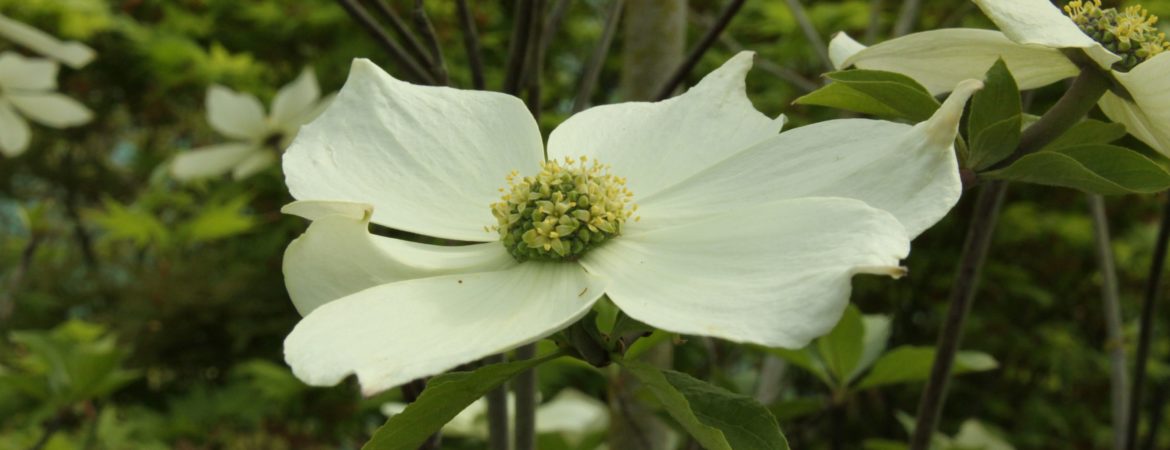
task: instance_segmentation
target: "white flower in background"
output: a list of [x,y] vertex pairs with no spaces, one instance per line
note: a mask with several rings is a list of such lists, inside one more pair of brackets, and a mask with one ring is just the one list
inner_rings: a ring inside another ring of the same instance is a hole
[[1110,119],[1124,125],[1128,132],[1160,152],[1170,156],[1170,78],[1170,52],[1164,51],[1170,46],[1154,25],[1157,19],[1136,6],[1121,10],[1101,8],[1099,0],[1070,1],[1065,8],[1067,15],[1047,0],[973,0],[1001,31],[970,29],[943,29],[911,34],[866,48],[841,32],[830,43],[830,54],[838,70],[850,67],[897,72],[914,78],[935,94],[948,91],[959,80],[982,76],[999,57],[1003,58],[1022,89],[1037,88],[1078,74],[1080,69],[1061,49],[1081,49],[1091,62],[1110,73],[1131,99],[1127,99],[1108,91],[1098,104]]
[[[540,434],[560,434],[570,445],[577,446],[588,435],[608,429],[608,409],[604,402],[573,389],[563,389],[551,400],[538,406],[536,412],[536,432]],[[468,406],[442,428],[443,435],[455,436],[485,440],[488,436],[487,411],[487,401],[482,398]],[[393,402],[382,405],[381,412],[388,417],[402,412],[408,406],[402,403]],[[516,411],[510,408],[509,412]]]
[[270,115],[266,115],[262,104],[254,95],[235,91],[220,85],[212,85],[206,96],[207,116],[210,126],[224,136],[237,141],[198,148],[178,154],[171,164],[171,175],[182,181],[218,176],[230,172],[234,179],[243,179],[266,168],[276,161],[279,152],[288,146],[301,126],[315,118],[329,102],[329,98],[321,99],[319,86],[313,70],[306,68],[295,80],[280,89],[273,99]]
[[0,36],[8,39],[52,59],[59,61],[74,69],[78,69],[88,64],[95,56],[94,50],[84,44],[74,41],[62,41],[44,32],[26,24],[19,22],[0,14]]
[[0,56],[0,153],[12,157],[22,154],[27,148],[31,139],[31,131],[27,119],[52,128],[66,128],[84,124],[92,120],[92,112],[82,104],[56,91],[59,65],[49,59],[25,57],[11,52],[2,52]]
[[[828,121],[780,133],[784,120],[767,118],[746,97],[744,79],[754,55],[742,52],[680,97],[654,103],[623,103],[593,108],[567,119],[549,136],[547,161],[536,122],[518,98],[498,93],[413,85],[391,77],[367,60],[355,60],[349,79],[332,106],[303,130],[283,157],[287,185],[297,200],[282,211],[313,220],[307,231],[287,248],[283,266],[288,291],[303,319],[285,341],[285,357],[297,376],[312,385],[332,385],[355,373],[365,393],[373,393],[548,336],[580,319],[603,294],[634,318],[665,330],[796,349],[833,328],[847,303],[854,273],[902,275],[899,263],[909,252],[909,241],[944,216],[961,195],[961,185],[952,145],[964,103],[980,82],[964,82],[931,119],[915,126],[865,119]],[[369,222],[436,238],[473,242],[463,246],[438,246],[370,235]]]

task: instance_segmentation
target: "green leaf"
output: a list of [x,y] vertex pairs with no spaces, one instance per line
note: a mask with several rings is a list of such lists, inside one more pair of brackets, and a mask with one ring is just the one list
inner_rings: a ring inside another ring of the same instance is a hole
[[[885,354],[875,362],[872,370],[856,385],[855,390],[862,390],[885,385],[915,382],[924,380],[929,377],[935,356],[935,349],[931,347],[901,346]],[[996,368],[998,364],[993,357],[981,352],[961,351],[957,353],[952,372],[956,375],[965,373],[990,370]]]
[[1089,144],[1061,148],[1056,151],[1042,151],[1026,155],[1004,169],[983,173],[985,177],[990,178],[1077,189],[1085,192],[1105,195],[1133,193],[1150,193],[1162,191],[1170,187],[1170,173],[1145,156],[1126,148],[1104,144]]
[[679,372],[659,369],[641,362],[625,360],[619,363],[632,373],[659,401],[670,415],[707,450],[780,450],[789,448],[774,416],[763,406],[750,397],[734,393]]
[[1124,126],[1120,124],[1087,119],[1073,126],[1073,127],[1042,149],[1044,151],[1056,151],[1064,148],[1090,144],[1107,144],[1125,136],[1127,132]]
[[247,204],[250,200],[248,196],[241,196],[222,203],[213,203],[203,208],[197,216],[185,224],[186,237],[193,243],[211,241],[236,235],[250,230],[256,223],[255,218],[246,212]]
[[795,104],[824,106],[877,116],[882,118],[907,120],[911,122],[918,122],[928,119],[940,106],[939,102],[919,83],[908,77],[897,73],[871,70],[850,70],[829,73],[824,76],[833,82],[796,100]]
[[1022,110],[1018,86],[1003,60],[999,58],[986,74],[984,88],[973,96],[968,123],[969,154],[966,166],[978,170],[986,168],[1010,155],[1018,146],[1021,132],[1022,118]]
[[382,426],[376,430],[370,440],[363,446],[362,450],[414,450],[421,446],[427,439],[469,405],[494,388],[524,371],[561,356],[560,352],[537,358],[485,366],[471,372],[453,372],[437,376],[431,379],[422,394],[401,413],[393,416]]
[[864,327],[861,313],[854,305],[849,305],[846,309],[839,322],[829,334],[816,340],[816,347],[822,359],[838,385],[844,385],[847,381],[849,376],[859,363],[864,349]]
[[863,348],[858,365],[850,372],[847,382],[851,382],[872,365],[887,347],[890,334],[891,318],[885,315],[864,315],[862,318],[864,331]]
[[104,210],[94,211],[88,214],[88,218],[107,231],[106,239],[124,239],[133,242],[136,246],[143,247],[151,243],[160,243],[165,242],[169,234],[168,230],[152,213],[133,208],[122,204],[110,198],[102,198]]
[[820,360],[813,352],[810,346],[805,348],[797,350],[778,348],[765,348],[765,351],[782,359],[813,374],[831,388],[836,387],[824,365]]

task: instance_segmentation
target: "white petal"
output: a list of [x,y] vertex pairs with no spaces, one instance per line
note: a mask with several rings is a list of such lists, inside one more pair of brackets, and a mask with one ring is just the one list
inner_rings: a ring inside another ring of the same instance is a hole
[[1111,93],[1106,93],[1099,104],[1103,112],[1113,121],[1125,125],[1128,132],[1161,153],[1170,156],[1170,83],[1166,83],[1166,74],[1170,72],[1170,53],[1162,53],[1140,64],[1127,73],[1114,71],[1113,76],[1125,87],[1134,100],[1127,101]]
[[16,113],[14,109],[2,98],[0,98],[0,152],[9,157],[15,157],[25,152],[31,138],[31,134],[28,123]]
[[537,340],[569,325],[584,315],[605,289],[601,279],[588,274],[577,264],[528,262],[504,271],[422,278],[377,286],[326,304],[316,309],[299,323],[285,341],[285,358],[298,378],[312,385],[334,385],[350,374],[356,374],[365,394],[370,395],[423,376],[433,375],[466,363]]
[[320,95],[320,89],[315,74],[311,68],[305,68],[294,81],[280,89],[273,99],[271,115],[271,121],[274,126],[282,129],[298,127],[304,123],[299,121],[309,110],[313,108]]
[[982,84],[974,79],[962,83],[932,118],[913,127],[886,121],[859,119],[832,120],[790,130],[740,153],[655,196],[639,199],[642,227],[668,226],[689,221],[716,211],[747,209],[760,202],[811,196],[824,196],[854,198],[891,213],[903,223],[911,237],[915,237],[941,219],[956,203],[961,193],[961,183],[953,143],[965,102]]
[[277,161],[276,153],[269,148],[261,148],[260,150],[249,155],[233,168],[232,173],[233,179],[237,180],[241,180],[257,173],[265,169]]
[[853,65],[862,69],[896,72],[913,78],[935,95],[946,92],[964,79],[981,79],[998,58],[1003,58],[1021,89],[1033,89],[1079,74],[1079,69],[1058,50],[1044,47],[1017,44],[998,31],[956,28],[926,31],[911,34],[877,44],[867,48],[857,43],[843,33],[839,33],[830,43],[830,51],[839,70]]
[[1073,21],[1048,0],[973,0],[983,12],[1013,41],[1023,44],[1028,44],[1054,48],[1081,48],[1101,67],[1107,70],[1121,58],[1110,52],[1079,29]]
[[283,267],[287,289],[298,312],[304,315],[323,304],[370,287],[397,281],[441,275],[502,270],[514,266],[516,262],[499,242],[460,246],[436,246],[371,235],[368,230],[372,207],[364,204],[337,202],[302,202],[286,205],[281,212],[302,216],[313,221],[306,232],[291,243],[285,253]]
[[176,154],[171,164],[171,174],[177,179],[183,181],[218,176],[229,172],[242,161],[254,153],[262,150],[250,143],[228,143],[198,148]]
[[803,198],[758,204],[749,209],[726,212],[672,227],[641,232],[630,226],[627,234],[587,253],[581,261],[589,272],[608,279],[607,294],[624,312],[641,321],[669,331],[718,337],[733,341],[800,349],[811,339],[826,333],[835,325],[848,301],[852,275],[863,272],[900,275],[899,260],[909,253],[909,239],[895,217],[856,200],[837,198]]
[[255,96],[247,93],[240,93],[220,85],[212,85],[209,89],[206,97],[207,117],[212,128],[225,136],[242,140],[259,140],[264,138],[268,130],[263,106]]
[[431,236],[471,241],[498,240],[498,235],[483,228],[496,223],[488,206],[500,199],[498,189],[505,185],[505,176],[514,169],[523,174],[535,174],[543,157],[540,134],[534,119],[520,100],[504,94],[414,85],[395,79],[367,60],[359,59],[353,62],[349,79],[328,110],[311,123],[303,127],[283,158],[286,182],[294,198],[302,200],[343,200],[369,203],[375,206],[373,221],[386,226]]
[[577,441],[586,434],[607,429],[609,409],[605,403],[593,397],[571,388],[567,388],[562,390],[550,401],[539,406],[536,412],[536,432],[541,433],[561,433],[572,440]]
[[616,175],[628,178],[628,185],[636,196],[647,196],[664,189],[760,141],[776,135],[783,126],[784,118],[770,119],[755,109],[746,95],[744,78],[751,67],[754,53],[742,51],[681,96],[655,103],[630,102],[596,107],[572,116],[553,131],[549,139],[549,158],[591,156],[612,167]]
[[23,114],[35,122],[55,128],[63,128],[77,126],[87,123],[93,119],[93,112],[79,102],[67,96],[54,92],[9,92],[6,99]]
[[13,20],[0,14],[0,35],[20,44],[48,57],[58,60],[75,69],[79,68],[89,63],[95,57],[95,52],[87,46],[75,41],[62,41],[29,25]]
[[51,60],[39,58],[28,58],[12,52],[2,52],[0,56],[0,88],[7,90],[29,90],[38,91],[55,90],[57,86],[56,81],[59,65]]

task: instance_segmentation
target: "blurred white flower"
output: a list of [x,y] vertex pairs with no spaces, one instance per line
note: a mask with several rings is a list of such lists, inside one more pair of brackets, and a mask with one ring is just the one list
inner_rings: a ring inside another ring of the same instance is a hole
[[55,128],[66,128],[84,124],[92,120],[92,112],[82,104],[56,91],[59,65],[49,59],[25,57],[11,52],[2,52],[0,56],[0,152],[9,157],[20,155],[26,150],[31,138],[31,131],[26,118],[43,125]]
[[207,118],[212,128],[224,136],[236,141],[198,148],[176,155],[170,166],[173,177],[183,181],[217,176],[230,172],[234,179],[243,179],[268,167],[277,160],[278,152],[286,148],[302,125],[314,119],[328,104],[329,98],[321,99],[319,86],[314,72],[306,67],[295,80],[280,89],[273,99],[270,114],[266,115],[262,104],[254,95],[235,91],[220,85],[212,85],[206,96]]
[[0,14],[0,36],[24,46],[42,55],[65,64],[74,69],[81,68],[94,59],[95,53],[93,49],[79,42],[73,41],[62,41],[38,29]]
[[1098,0],[1069,1],[1066,9],[1067,15],[1047,0],[973,0],[1001,31],[955,28],[915,33],[867,47],[840,33],[830,42],[830,54],[837,69],[851,67],[898,72],[916,79],[935,95],[948,91],[960,80],[981,77],[998,58],[1003,58],[1022,89],[1034,89],[1078,74],[1081,70],[1063,51],[1080,49],[1092,64],[1108,72],[1127,93],[1129,99],[1108,91],[1098,104],[1110,119],[1125,126],[1128,132],[1163,154],[1170,156],[1170,80],[1164,75],[1170,72],[1170,55],[1163,35],[1154,25],[1158,19],[1136,6],[1123,9],[1103,8]]
[[[538,434],[560,434],[570,445],[577,446],[586,436],[608,429],[608,407],[599,400],[574,389],[567,388],[562,390],[550,401],[539,405],[536,411],[535,429]],[[442,428],[443,435],[480,439],[486,439],[488,435],[487,412],[487,401],[482,398],[468,406]],[[398,402],[390,402],[382,405],[381,412],[388,417],[402,412],[408,405]],[[515,408],[509,408],[509,413],[514,413]]]
[[[760,114],[746,96],[744,79],[754,57],[749,51],[737,55],[683,95],[657,103],[625,103],[596,107],[566,119],[549,137],[547,161],[537,124],[520,99],[499,93],[413,85],[393,78],[365,59],[354,62],[349,79],[332,106],[303,130],[283,157],[287,185],[296,200],[283,211],[313,220],[307,232],[288,246],[284,261],[286,287],[303,319],[285,341],[285,357],[297,376],[312,385],[331,385],[355,373],[365,393],[373,393],[548,336],[581,318],[605,294],[631,317],[664,330],[797,349],[834,327],[848,301],[853,274],[864,273],[898,276],[911,239],[942,218],[959,199],[961,188],[953,143],[965,101],[981,83],[964,82],[931,119],[915,126],[865,119],[826,121],[779,134],[784,121]],[[437,238],[476,242],[461,246],[438,246],[370,235],[369,222]]]

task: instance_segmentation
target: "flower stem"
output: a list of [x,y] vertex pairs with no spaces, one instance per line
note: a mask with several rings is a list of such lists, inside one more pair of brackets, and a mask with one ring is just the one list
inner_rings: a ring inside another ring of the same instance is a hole
[[1141,314],[1139,335],[1135,359],[1134,379],[1130,394],[1131,402],[1129,406],[1128,422],[1125,433],[1126,448],[1130,450],[1136,448],[1141,402],[1146,375],[1146,369],[1149,357],[1151,337],[1156,307],[1162,284],[1162,277],[1167,249],[1167,245],[1170,240],[1170,193],[1166,193],[1165,203],[1154,248],[1154,253],[1147,282]]
[[1111,413],[1114,436],[1113,449],[1120,450],[1125,448],[1125,428],[1127,423],[1128,403],[1126,385],[1127,381],[1125,351],[1122,333],[1121,311],[1115,262],[1111,244],[1104,198],[1099,195],[1089,195],[1088,199],[1095,231],[1095,244],[1099,267],[1102,278],[1102,295],[1107,337],[1105,348],[1110,357]]
[[[509,450],[509,433],[507,391],[504,384],[492,390],[485,396],[487,403],[487,413],[489,449],[494,450]],[[493,355],[483,359],[485,365],[501,363],[505,360],[502,355]]]
[[[536,396],[537,392],[537,375],[535,369],[529,369],[516,376],[512,381],[516,411],[514,427],[515,450],[535,450],[535,413],[537,402]],[[516,349],[516,360],[525,360],[534,358],[536,354],[536,344],[528,344]]]
[[472,75],[472,88],[480,90],[485,89],[484,70],[478,33],[476,28],[473,14],[467,0],[457,0],[456,4],[458,11],[460,26],[462,30],[464,45]]
[[[950,293],[948,312],[939,337],[931,373],[923,392],[911,441],[910,450],[927,450],[945,402],[946,390],[966,318],[969,313],[979,279],[979,274],[987,254],[997,217],[1008,185],[1003,181],[986,182],[977,199],[974,215],[969,226],[954,284]],[[1081,120],[1094,106],[1109,87],[1109,78],[1096,70],[1085,70],[1075,80],[1059,101],[1023,133],[1016,151],[997,166],[1006,165],[1024,155],[1041,149]]]

